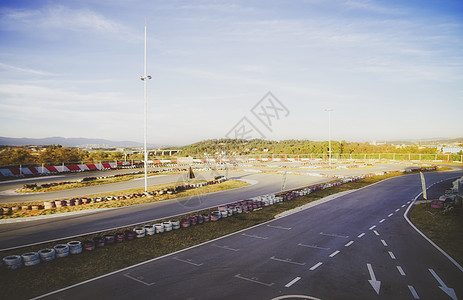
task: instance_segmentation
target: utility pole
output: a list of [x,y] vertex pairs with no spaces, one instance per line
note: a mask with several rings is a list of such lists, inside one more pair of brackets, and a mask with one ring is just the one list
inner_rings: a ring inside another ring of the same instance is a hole
[[144,38],[144,71],[143,76],[140,76],[140,80],[144,81],[144,179],[145,191],[146,193],[148,189],[147,186],[147,164],[148,160],[147,143],[147,80],[152,78],[151,77],[150,75],[146,75],[147,64],[146,60],[147,54],[146,48],[147,50],[146,43],[146,31],[147,33],[146,25],[146,21],[145,19]]

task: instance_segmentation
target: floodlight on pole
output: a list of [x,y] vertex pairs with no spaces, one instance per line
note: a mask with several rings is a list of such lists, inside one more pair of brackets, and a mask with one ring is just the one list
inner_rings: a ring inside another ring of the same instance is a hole
[[331,109],[326,109],[324,110],[328,112],[328,121],[329,141],[329,167],[331,168],[332,165],[331,160],[332,155],[331,142],[331,112],[334,110],[330,108]]
[[145,19],[144,38],[144,71],[143,76],[140,76],[140,78],[144,83],[144,179],[145,191],[146,193],[148,189],[147,186],[147,165],[148,161],[147,142],[147,80],[152,78],[151,77],[150,75],[146,75],[147,64],[146,59],[147,55],[146,48],[147,50],[146,43],[147,45],[146,38],[146,34],[147,30],[146,25],[146,21]]

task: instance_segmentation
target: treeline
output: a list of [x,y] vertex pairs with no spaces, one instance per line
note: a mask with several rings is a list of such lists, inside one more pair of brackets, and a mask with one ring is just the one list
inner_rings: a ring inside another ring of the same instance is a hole
[[[206,154],[211,155],[221,155],[219,154],[232,155],[271,154],[325,154],[329,153],[329,141],[320,142],[304,140],[292,140],[272,141],[257,139],[250,140],[240,139],[218,139],[216,140],[208,140],[181,147],[182,155],[201,156]],[[373,145],[369,143],[351,143],[344,141],[331,141],[332,153],[346,154],[363,153],[411,153],[436,154],[436,148],[421,148],[417,145],[401,147],[397,147],[393,145]]]
[[0,165],[32,164],[55,164],[65,162],[71,162],[75,163],[86,162],[97,162],[107,160],[120,160],[124,159],[124,154],[121,152],[107,152],[100,150],[90,152],[82,149],[65,147],[58,145],[51,145],[40,151],[33,151],[25,147],[5,147],[0,152]]

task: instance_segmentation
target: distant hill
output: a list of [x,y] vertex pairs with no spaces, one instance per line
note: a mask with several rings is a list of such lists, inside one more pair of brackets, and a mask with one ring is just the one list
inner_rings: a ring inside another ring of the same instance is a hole
[[[0,145],[17,146],[40,145],[60,145],[68,147],[96,148],[119,147],[142,147],[144,143],[140,143],[131,141],[112,141],[104,139],[75,138],[54,137],[40,138],[20,138],[0,137]],[[148,146],[153,147],[153,144]]]

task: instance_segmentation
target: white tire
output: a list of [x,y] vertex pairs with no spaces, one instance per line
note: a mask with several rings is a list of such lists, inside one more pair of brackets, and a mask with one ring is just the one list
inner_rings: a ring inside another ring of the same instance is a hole
[[165,231],[164,229],[164,225],[160,223],[156,224],[154,224],[154,225],[156,229],[156,233],[161,233]]
[[56,253],[54,249],[47,248],[45,249],[39,250],[40,259],[45,262],[50,261],[55,259],[55,257]]
[[145,225],[144,228],[146,232],[147,235],[154,235],[156,233],[156,229],[155,229],[154,225]]
[[22,261],[21,256],[17,255],[11,255],[3,258],[3,261],[6,267],[10,269],[16,269],[22,266]]
[[146,233],[145,228],[141,227],[137,227],[132,230],[136,233],[136,237],[139,238],[145,237]]
[[82,253],[82,243],[79,241],[72,241],[67,243],[68,247],[69,245],[69,250],[70,254],[75,255],[73,254],[78,254]]
[[164,222],[162,223],[164,227],[164,231],[172,231],[172,224],[169,220],[168,222]]
[[21,255],[21,256],[25,266],[30,266],[37,265],[39,262],[40,264],[40,257],[38,253],[36,252],[31,252]]
[[56,258],[60,258],[67,257],[69,254],[69,246],[66,244],[59,244],[55,246],[54,245],[55,255],[56,253]]

